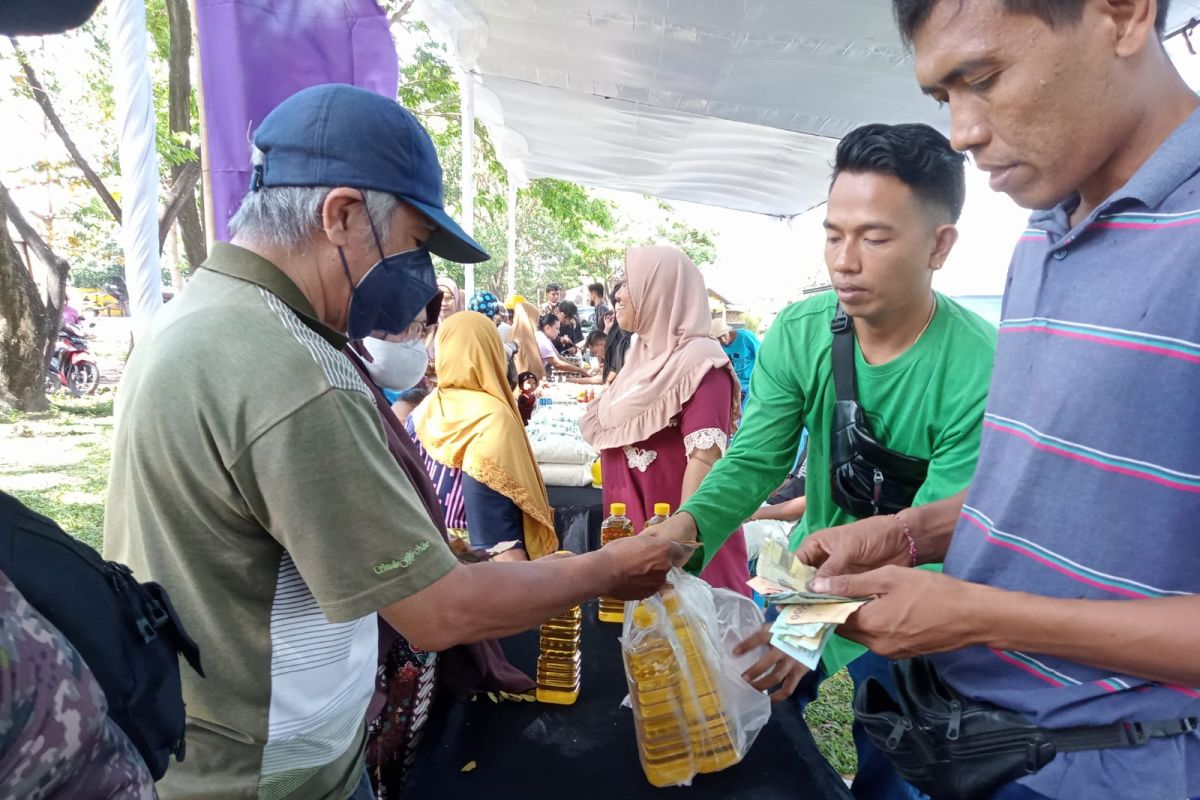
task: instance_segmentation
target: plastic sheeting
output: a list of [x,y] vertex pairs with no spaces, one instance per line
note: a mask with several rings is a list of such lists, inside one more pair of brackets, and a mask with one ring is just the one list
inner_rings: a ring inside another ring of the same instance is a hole
[[113,84],[117,122],[120,130],[119,157],[122,175],[122,241],[125,260],[125,274],[135,341],[139,340],[157,310],[163,305],[161,264],[159,254],[158,221],[159,176],[157,160],[155,116],[150,78],[148,69],[145,6],[140,0],[117,0],[111,11],[110,34],[113,68]]
[[831,155],[839,137],[865,122],[925,121],[944,128],[949,118],[917,90],[910,57],[897,36],[888,3],[877,0],[526,0],[424,0],[415,8],[478,81],[476,111],[496,139],[501,160],[520,175],[562,177],[587,184],[782,216],[796,215],[825,200]]

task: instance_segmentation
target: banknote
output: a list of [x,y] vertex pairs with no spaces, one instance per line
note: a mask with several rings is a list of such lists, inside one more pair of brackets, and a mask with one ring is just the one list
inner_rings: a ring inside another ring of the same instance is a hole
[[770,641],[771,645],[775,647],[802,664],[810,670],[814,670],[820,662],[824,647],[832,627],[830,626],[826,630],[818,645],[814,648],[808,648],[798,647],[780,635],[773,635]]
[[815,575],[815,569],[799,560],[790,550],[786,539],[777,535],[770,535],[763,541],[757,561],[756,574],[791,591],[805,592],[808,588],[808,584]]
[[849,598],[840,596],[793,590],[768,579],[757,576],[747,582],[747,585],[760,595],[771,605],[808,604],[837,604],[856,601],[856,598]]
[[789,605],[781,611],[779,618],[786,625],[790,627],[798,627],[816,624],[830,624],[837,625],[845,622],[852,614],[865,605],[867,601],[855,601],[850,602],[831,604],[797,605]]

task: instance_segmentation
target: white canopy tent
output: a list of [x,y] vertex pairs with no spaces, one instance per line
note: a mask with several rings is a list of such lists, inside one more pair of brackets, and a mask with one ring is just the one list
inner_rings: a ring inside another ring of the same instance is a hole
[[[825,198],[830,163],[838,140],[855,127],[870,122],[927,122],[946,131],[949,115],[919,93],[910,56],[900,41],[887,0],[420,0],[415,9],[459,61],[477,117],[486,124],[514,184],[532,177],[563,178],[596,187],[635,192],[791,219],[820,204]],[[1178,33],[1200,14],[1200,0],[1174,0],[1167,32]]]
[[839,137],[867,121],[925,121],[944,126],[948,118],[917,90],[909,57],[896,34],[887,3],[876,0],[688,0],[525,0],[426,0],[416,8],[475,80],[476,114],[487,124],[505,164],[520,178],[552,176],[588,184],[784,217],[800,214],[823,200],[831,155]]
[[[924,121],[944,129],[949,118],[917,90],[911,58],[901,43],[886,0],[552,0],[425,0],[415,9],[447,43],[473,81],[477,113],[497,140],[501,156],[516,178],[554,176],[588,184],[784,217],[794,216],[821,202],[835,140],[866,122]],[[1176,33],[1200,14],[1200,0],[1174,0],[1167,31]]]

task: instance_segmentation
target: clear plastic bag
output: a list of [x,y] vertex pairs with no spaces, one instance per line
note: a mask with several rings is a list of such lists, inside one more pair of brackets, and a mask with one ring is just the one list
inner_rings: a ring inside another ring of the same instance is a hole
[[735,660],[731,649],[764,625],[763,614],[752,602],[733,593],[714,589],[702,580],[674,568],[663,591],[643,601],[627,604],[622,638],[622,650],[642,765],[649,782],[656,786],[689,785],[696,774],[720,771],[740,762],[771,715],[769,697],[740,678],[747,655]]

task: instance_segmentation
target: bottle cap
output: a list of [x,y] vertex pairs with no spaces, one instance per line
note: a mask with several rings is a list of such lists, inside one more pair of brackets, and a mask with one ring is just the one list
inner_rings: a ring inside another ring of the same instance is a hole
[[671,512],[671,508],[670,504],[664,503],[656,503],[654,506],[654,512],[656,516],[669,516]]
[[612,503],[610,507],[610,514],[613,516],[623,516],[626,514],[627,508],[626,504],[622,503]]

